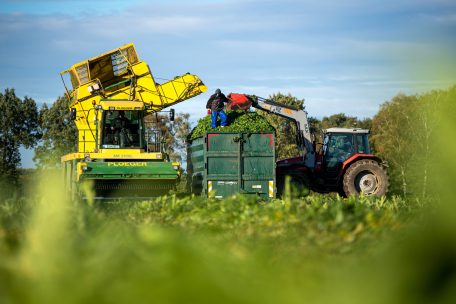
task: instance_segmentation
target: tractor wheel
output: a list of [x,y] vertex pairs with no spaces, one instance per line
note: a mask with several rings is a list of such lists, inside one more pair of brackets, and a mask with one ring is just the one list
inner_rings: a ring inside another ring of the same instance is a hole
[[389,183],[388,177],[383,167],[377,161],[365,159],[356,162],[347,169],[343,177],[343,191],[346,196],[363,194],[370,196],[382,196],[386,194],[388,189]]

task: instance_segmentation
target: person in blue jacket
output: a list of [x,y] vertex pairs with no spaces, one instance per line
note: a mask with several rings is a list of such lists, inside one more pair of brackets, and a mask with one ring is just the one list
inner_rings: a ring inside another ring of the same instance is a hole
[[223,109],[224,109],[224,104],[228,102],[229,101],[226,96],[222,93],[220,89],[217,89],[213,95],[211,95],[206,105],[206,109],[208,109],[208,114],[211,114],[211,124],[212,128],[216,128],[217,126],[217,117],[220,116],[221,122],[221,126],[223,127],[227,126],[227,116]]

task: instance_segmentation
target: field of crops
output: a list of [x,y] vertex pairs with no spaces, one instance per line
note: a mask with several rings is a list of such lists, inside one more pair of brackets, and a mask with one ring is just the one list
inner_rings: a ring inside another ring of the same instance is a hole
[[[456,179],[455,142],[447,140],[454,137],[456,111],[453,97],[449,100],[440,116],[435,146],[439,148],[438,161],[433,164],[427,196],[421,190],[417,195],[404,198],[392,196],[384,198],[358,197],[342,198],[336,195],[311,194],[305,197],[294,197],[286,193],[282,200],[261,201],[256,198],[237,196],[222,200],[209,200],[198,197],[169,195],[148,201],[68,201],[59,177],[27,175],[30,186],[27,192],[11,197],[11,189],[0,189],[0,202],[0,303],[269,303],[453,303],[456,298],[456,206],[454,202],[454,183]],[[423,163],[415,162],[413,167],[422,168]]]
[[[438,291],[443,302],[455,295],[451,284],[441,287],[433,286],[433,281],[426,281],[429,274],[440,276],[439,268],[455,262],[444,258],[447,249],[455,248],[454,231],[440,217],[437,237],[428,231],[435,232],[433,217],[424,216],[428,207],[395,197],[378,199],[365,197],[344,199],[337,196],[311,195],[305,198],[286,197],[282,200],[260,201],[253,198],[237,197],[224,200],[209,200],[193,197],[180,198],[169,196],[149,201],[68,202],[59,185],[59,180],[46,177],[29,198],[6,199],[0,203],[0,303],[127,303],[202,303],[295,303],[312,302],[327,303],[331,301],[351,303],[404,303],[404,298],[413,302],[428,302]],[[426,229],[419,228],[425,223]]]

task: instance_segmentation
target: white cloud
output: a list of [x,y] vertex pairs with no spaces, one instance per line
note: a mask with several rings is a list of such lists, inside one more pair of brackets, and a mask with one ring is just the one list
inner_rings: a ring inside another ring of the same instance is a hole
[[45,17],[41,17],[37,18],[36,22],[36,26],[37,26],[46,31],[60,31],[69,30],[70,28],[70,18],[63,16],[43,16]]
[[435,14],[429,13],[422,13],[417,16],[421,18],[426,22],[435,23],[444,25],[448,26],[452,26],[456,25],[456,13],[452,12],[441,12],[437,13],[433,13]]
[[273,53],[277,53],[286,54],[291,53],[303,55],[317,55],[319,50],[315,47],[306,46],[301,44],[295,43],[286,42],[277,40],[266,40],[262,41],[258,40],[221,40],[216,42],[219,47],[231,50],[241,51],[253,53],[264,52]]
[[[203,19],[198,17],[174,15],[157,17],[140,15],[135,16],[133,15],[127,14],[122,16],[107,16],[93,20],[85,20],[80,27],[83,30],[101,37],[125,37],[141,35],[162,34],[183,34],[187,35],[191,31],[200,30],[206,27],[206,21]],[[119,24],[119,20],[135,20],[132,22],[127,22]]]
[[25,18],[25,15],[21,13],[14,13],[12,14],[0,14],[0,33],[13,33],[19,31],[24,30],[31,27],[31,22]]

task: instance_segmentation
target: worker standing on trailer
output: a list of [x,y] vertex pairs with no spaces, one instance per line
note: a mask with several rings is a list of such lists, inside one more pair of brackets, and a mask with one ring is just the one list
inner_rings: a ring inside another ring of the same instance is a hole
[[214,94],[210,97],[207,103],[206,108],[208,110],[208,114],[211,114],[211,124],[212,128],[216,128],[217,126],[217,117],[220,116],[221,122],[221,127],[223,127],[227,126],[227,116],[223,109],[224,109],[224,103],[228,103],[228,100],[224,94],[222,93],[220,89],[217,89]]

